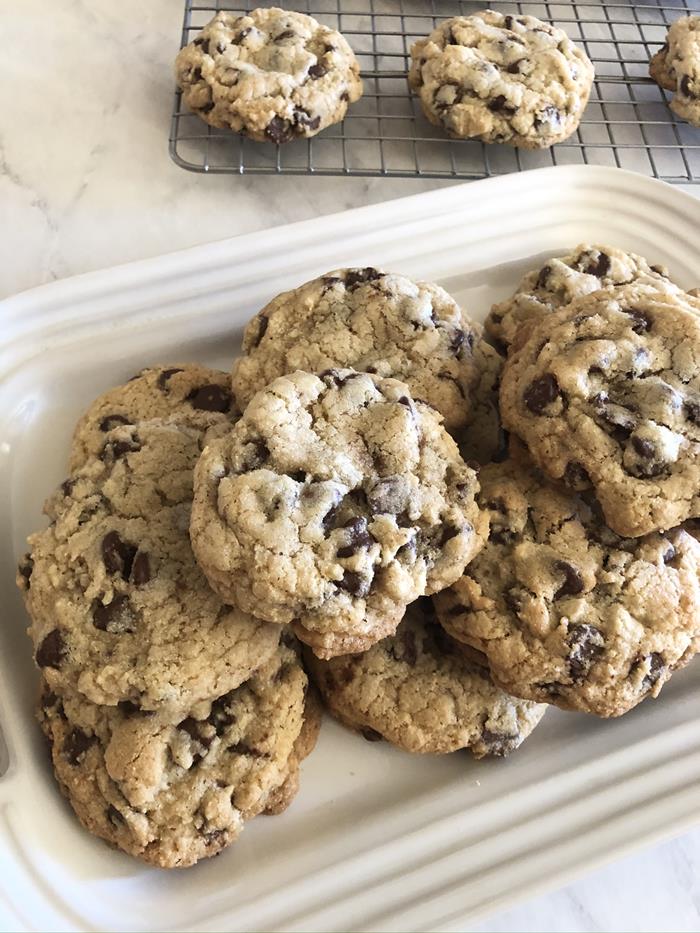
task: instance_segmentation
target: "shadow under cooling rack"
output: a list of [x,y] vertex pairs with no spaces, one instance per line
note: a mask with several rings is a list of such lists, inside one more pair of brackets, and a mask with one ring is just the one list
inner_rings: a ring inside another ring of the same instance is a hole
[[[516,0],[495,4],[501,13],[532,14],[563,28],[584,49],[595,64],[596,77],[588,106],[576,134],[549,150],[527,151],[473,141],[449,140],[426,120],[406,81],[411,45],[446,17],[475,12],[488,4],[461,0],[294,0],[288,5],[342,31],[353,47],[361,66],[365,92],[360,101],[351,107],[343,123],[330,127],[312,139],[300,139],[280,146],[255,142],[230,132],[213,129],[183,107],[179,91],[175,96],[169,149],[174,162],[189,170],[209,173],[413,177],[452,179],[473,179],[551,165],[587,163],[620,167],[676,183],[700,183],[700,130],[678,120],[668,106],[668,95],[648,77],[648,61],[665,39],[667,25],[690,12],[700,13],[700,0],[677,0],[673,6],[663,2],[634,3],[630,0],[532,3]],[[242,14],[255,6],[273,5],[256,2],[236,6],[222,0],[208,3],[186,0],[182,45],[186,45],[220,9]]]

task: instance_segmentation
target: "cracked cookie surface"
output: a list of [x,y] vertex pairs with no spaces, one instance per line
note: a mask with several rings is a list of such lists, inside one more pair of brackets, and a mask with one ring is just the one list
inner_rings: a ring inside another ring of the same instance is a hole
[[239,414],[233,401],[228,374],[191,363],[146,368],[124,384],[111,388],[94,400],[78,421],[73,435],[70,459],[70,470],[76,470],[92,457],[111,457],[109,445],[116,443],[109,433],[115,428],[135,426],[141,421],[160,419],[204,432],[227,424]]
[[194,551],[212,586],[225,599],[271,622],[292,622],[297,635],[323,657],[362,650],[396,629],[406,605],[422,594],[435,592],[456,579],[486,537],[484,518],[475,505],[476,475],[463,461],[433,408],[410,397],[404,383],[350,370],[329,370],[319,376],[298,372],[277,379],[254,397],[230,434],[209,444],[196,467],[191,533]]
[[42,728],[50,742],[55,775],[77,816],[90,832],[134,856],[162,868],[184,867],[216,854],[236,839],[246,822],[263,811],[281,812],[296,792],[299,761],[313,749],[320,724],[318,708],[314,702],[307,706],[307,677],[294,650],[282,644],[245,684],[212,701],[202,702],[175,724],[157,713],[145,713],[124,702],[117,707],[97,706],[73,691],[60,695],[45,687],[38,712]]
[[219,695],[239,685],[275,650],[280,630],[223,603],[210,589],[192,554],[189,538],[193,472],[206,432],[170,422],[154,420],[116,427],[104,434],[104,455],[90,460],[59,488],[45,509],[51,521],[48,528],[29,537],[30,554],[21,562],[18,577],[31,619],[29,632],[35,647],[35,659],[52,689],[74,688],[96,703],[113,705],[125,699],[144,709],[162,708],[175,715],[203,699]]
[[480,504],[490,512],[490,540],[457,583],[434,598],[439,620],[448,633],[485,655],[495,682],[513,695],[605,716],[620,716],[647,697],[656,696],[674,671],[700,649],[700,543],[682,528],[638,538],[621,538],[605,526],[598,511],[582,498],[553,488],[534,470],[512,461],[486,467],[480,473]]
[[350,46],[340,33],[321,24],[310,16],[277,8],[254,9],[243,17],[220,11],[194,40],[181,50],[176,59],[176,78],[187,106],[210,125],[234,130],[258,141],[284,143],[299,137],[310,137],[344,118],[348,105],[360,99],[362,88],[358,63]]
[[410,605],[397,631],[362,654],[353,654],[326,661],[309,658],[311,674],[332,714],[347,726],[366,735],[371,740],[381,737],[407,751],[417,753],[448,753],[467,747],[477,759],[489,755],[505,755],[517,748],[537,725],[545,710],[544,705],[513,699],[493,684],[487,671],[466,659],[458,644],[443,632],[435,619],[431,600],[424,598]]
[[527,273],[520,281],[514,294],[509,298],[492,306],[485,322],[485,331],[503,353],[507,353],[521,324],[533,322],[581,297],[604,288],[642,281],[663,290],[676,291],[680,290],[670,281],[667,269],[658,265],[651,265],[641,256],[612,247],[601,245],[579,244],[570,254],[549,259],[537,269]]
[[532,16],[514,16],[487,10],[468,16],[457,16],[440,23],[428,37],[415,43],[411,50],[410,86],[418,93],[425,114],[429,121],[456,138],[478,138],[488,143],[504,143],[523,148],[545,148],[565,139],[576,130],[588,100],[595,70],[587,55],[571,41],[564,31]]
[[504,426],[524,441],[535,463],[551,478],[564,481],[572,488],[593,487],[609,526],[623,536],[636,536],[673,527],[700,513],[700,302],[682,292],[661,292],[641,282],[585,296],[528,328],[522,328],[503,369],[499,400]]
[[243,410],[254,394],[275,378],[298,369],[310,372],[346,367],[401,379],[408,385],[414,397],[427,399],[444,417],[449,430],[468,422],[470,414],[470,396],[477,374],[472,348],[482,328],[468,319],[454,300],[439,286],[371,268],[352,268],[332,271],[276,297],[247,325],[243,342],[243,354],[235,364],[232,383],[238,404]]
[[700,15],[681,17],[669,26],[666,42],[652,58],[650,64],[650,76],[663,88],[675,93],[669,106],[679,116],[694,126],[700,126]]

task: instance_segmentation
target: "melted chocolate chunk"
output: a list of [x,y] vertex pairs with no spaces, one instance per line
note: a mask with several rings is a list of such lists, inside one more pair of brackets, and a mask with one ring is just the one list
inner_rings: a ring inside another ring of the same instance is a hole
[[266,128],[265,134],[273,143],[282,144],[291,140],[294,134],[292,124],[288,121],[278,116],[274,116]]
[[542,414],[546,408],[560,396],[560,389],[556,377],[550,373],[545,373],[544,375],[534,380],[525,391],[524,396],[524,401],[527,408],[536,415]]
[[231,406],[231,394],[229,390],[222,386],[214,384],[209,384],[193,389],[186,398],[195,409],[199,410],[225,413],[229,411]]
[[368,727],[363,727],[360,731],[360,733],[365,740],[372,743],[376,742],[383,741],[383,737],[380,733],[375,730]]
[[353,596],[359,596],[366,591],[364,580],[360,574],[352,571],[346,570],[343,577],[340,581],[335,581],[338,588],[347,592]]
[[99,423],[99,430],[103,432],[107,432],[118,426],[128,425],[132,423],[125,416],[118,414],[113,414],[103,417]]
[[564,576],[564,582],[554,594],[554,599],[559,599],[565,596],[571,596],[580,594],[584,588],[584,580],[579,570],[567,561],[559,560],[554,563],[555,572],[556,571]]
[[575,682],[584,678],[595,661],[604,651],[604,638],[599,629],[587,623],[575,624],[570,628],[567,640],[569,648],[568,662],[570,675]]
[[351,290],[363,284],[381,279],[381,273],[371,267],[364,268],[352,269],[347,272],[345,279],[346,289]]
[[79,728],[76,727],[66,736],[62,748],[62,752],[68,761],[70,765],[75,766],[79,764],[90,747],[97,741],[95,736],[88,735]]
[[133,562],[131,574],[131,582],[137,586],[142,586],[149,582],[151,578],[150,563],[148,554],[144,552],[138,552]]
[[349,532],[349,540],[347,544],[339,548],[337,552],[337,558],[348,558],[354,555],[364,548],[371,546],[376,540],[367,529],[367,520],[363,517],[357,517],[346,523],[345,527]]
[[111,531],[103,538],[101,547],[103,562],[108,573],[115,574],[120,574],[125,581],[129,579],[137,550],[136,546],[122,540],[117,531]]
[[633,331],[637,334],[642,334],[650,331],[653,323],[646,313],[637,309],[623,309],[623,313],[627,314],[631,318],[633,322],[631,326]]
[[311,66],[308,71],[308,74],[311,79],[317,79],[321,78],[327,74],[328,70],[326,67],[319,63]]
[[110,604],[105,605],[96,600],[93,606],[93,625],[98,629],[113,634],[133,633],[136,620],[130,603],[127,596],[117,595]]
[[157,380],[157,384],[160,389],[165,392],[168,392],[167,384],[172,376],[178,373],[183,372],[183,368],[171,368],[160,371]]
[[22,580],[23,589],[28,590],[30,589],[30,582],[34,564],[31,554],[27,553],[24,556],[18,567],[18,572]]
[[36,663],[41,668],[49,667],[60,670],[61,664],[67,653],[67,646],[63,636],[59,629],[54,629],[44,638],[36,652]]

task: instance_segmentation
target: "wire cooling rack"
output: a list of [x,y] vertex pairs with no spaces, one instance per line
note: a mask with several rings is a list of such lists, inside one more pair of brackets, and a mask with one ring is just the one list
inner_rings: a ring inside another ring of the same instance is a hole
[[[636,3],[631,0],[582,0],[532,3],[516,0],[494,3],[502,13],[531,14],[563,28],[573,40],[584,47],[595,65],[596,81],[580,127],[572,137],[548,150],[528,151],[470,140],[450,140],[424,118],[417,98],[410,93],[406,79],[411,43],[430,32],[442,18],[482,10],[489,3],[464,0],[290,0],[285,6],[309,14],[344,33],[359,59],[365,90],[360,101],[351,106],[344,121],[309,139],[301,139],[279,146],[251,141],[228,131],[213,129],[185,109],[178,91],[175,96],[169,153],[178,165],[193,171],[214,173],[371,176],[473,179],[548,165],[588,163],[621,167],[676,183],[700,183],[700,130],[678,120],[668,106],[668,95],[648,77],[648,61],[665,39],[667,25],[682,15],[700,12],[700,0]],[[182,44],[187,44],[218,10],[228,10],[239,14],[268,3],[186,0]]]

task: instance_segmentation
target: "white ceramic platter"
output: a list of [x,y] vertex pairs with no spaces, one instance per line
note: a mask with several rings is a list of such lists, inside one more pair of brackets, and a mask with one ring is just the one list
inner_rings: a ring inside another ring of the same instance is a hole
[[301,792],[285,816],[257,819],[224,855],[184,872],[153,871],[85,834],[56,790],[32,711],[36,685],[22,607],[14,586],[14,567],[27,533],[41,523],[41,501],[64,476],[70,429],[88,399],[149,363],[198,359],[228,369],[245,321],[277,292],[338,265],[376,265],[440,282],[476,317],[483,317],[491,302],[506,296],[522,273],[541,258],[586,240],[615,244],[667,265],[681,286],[700,284],[699,202],[658,182],[612,169],[579,166],[546,169],[455,187],[198,248],[57,283],[14,297],[0,306],[0,606],[0,720],[6,741],[0,762],[0,928],[74,930],[427,930],[459,928],[485,912],[551,887],[641,844],[678,832],[700,818],[700,661],[675,677],[658,701],[649,701],[617,722],[551,710],[532,738],[508,760],[476,763],[466,752],[444,757],[411,757],[382,744],[370,744],[326,721],[317,749],[304,765]]

